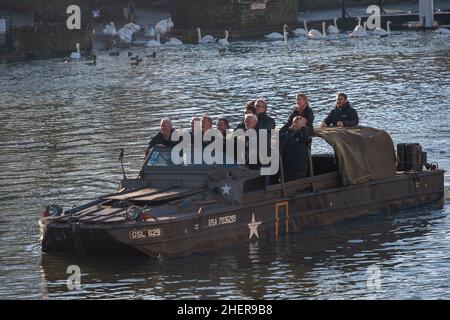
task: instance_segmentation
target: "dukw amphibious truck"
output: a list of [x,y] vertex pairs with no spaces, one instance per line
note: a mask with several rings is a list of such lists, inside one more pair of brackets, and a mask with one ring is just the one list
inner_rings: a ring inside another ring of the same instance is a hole
[[41,234],[41,245],[44,252],[74,252],[84,255],[113,254],[143,254],[149,256],[177,256],[221,248],[241,242],[276,237],[285,234],[332,223],[337,220],[359,216],[381,210],[391,211],[434,202],[444,197],[444,171],[426,162],[426,157],[417,144],[398,145],[396,155],[391,137],[384,131],[371,128],[356,127],[347,129],[332,128],[316,129],[315,136],[323,139],[333,147],[334,154],[317,154],[310,157],[310,173],[308,177],[284,183],[268,184],[266,176],[261,176],[259,170],[252,170],[242,165],[173,165],[170,157],[171,149],[155,147],[146,159],[137,179],[122,179],[120,192],[102,196],[89,203],[65,211],[58,204],[47,207],[39,221]]

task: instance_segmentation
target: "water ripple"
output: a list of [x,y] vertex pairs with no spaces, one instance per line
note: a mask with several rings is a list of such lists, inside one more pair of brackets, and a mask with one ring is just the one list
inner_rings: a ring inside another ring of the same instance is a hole
[[[58,59],[0,66],[0,163],[2,170],[0,225],[0,298],[115,299],[123,298],[138,299],[379,299],[450,298],[449,245],[450,224],[449,215],[450,173],[445,174],[446,202],[442,208],[422,208],[395,215],[371,216],[293,235],[287,239],[247,244],[217,252],[183,258],[153,261],[76,259],[70,257],[40,256],[37,219],[44,206],[55,201],[74,206],[116,189],[121,173],[118,157],[120,147],[126,148],[125,165],[128,175],[135,175],[142,161],[147,141],[158,129],[160,117],[171,117],[176,126],[188,127],[189,117],[205,114],[227,116],[234,126],[240,121],[245,100],[263,96],[269,101],[269,111],[280,127],[289,115],[297,92],[307,92],[315,113],[315,125],[321,121],[333,105],[336,92],[345,91],[360,114],[361,124],[386,129],[396,141],[421,143],[430,158],[444,168],[450,168],[449,152],[450,124],[450,47],[448,39],[428,32],[398,32],[387,38],[350,39],[342,35],[326,41],[292,39],[288,48],[275,48],[263,41],[238,42],[226,49],[210,46],[186,45],[180,48],[157,48],[157,59],[146,58],[138,68],[131,67],[125,51],[117,58],[98,51],[98,65],[94,68],[78,63],[64,63]],[[68,291],[66,267],[78,263],[83,271],[81,291]],[[381,290],[369,290],[367,286],[367,268],[373,264],[380,268]],[[143,57],[147,54],[142,48],[134,50]]]

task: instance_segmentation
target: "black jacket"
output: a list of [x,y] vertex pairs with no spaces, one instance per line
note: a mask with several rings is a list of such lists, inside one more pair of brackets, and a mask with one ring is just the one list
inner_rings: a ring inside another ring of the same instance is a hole
[[327,117],[322,121],[329,126],[336,126],[338,121],[342,121],[345,126],[357,126],[359,122],[358,114],[355,109],[351,107],[348,101],[344,106],[340,108],[336,106],[333,110],[331,110]]
[[[163,135],[161,131],[160,131],[148,142],[148,146],[145,152],[145,155],[149,155],[148,154],[153,147],[159,144],[169,147],[175,146],[178,142],[176,141],[166,140]],[[172,129],[171,134],[171,136],[174,130],[175,129]]]
[[[257,140],[256,141],[256,149],[254,149],[250,148],[249,138],[245,137],[245,162],[249,169],[253,170],[258,169],[262,166],[261,165],[259,157],[259,129],[258,127],[254,129],[255,131]],[[250,156],[252,154],[256,155],[256,157],[257,163],[250,163]],[[235,145],[235,154],[237,154],[237,145]],[[244,133],[245,132],[250,129],[244,129]]]
[[266,129],[268,130],[275,129],[275,123],[274,119],[267,115],[266,112],[264,112],[257,115],[258,119],[257,125],[258,129]]
[[301,116],[307,119],[307,123],[306,125],[308,129],[308,133],[311,137],[312,136],[314,132],[313,126],[314,116],[312,109],[308,106],[301,111],[303,112],[299,112],[295,108],[289,117],[287,122],[280,130],[280,134],[284,133],[289,129],[292,124],[293,120],[296,116]]
[[245,130],[245,124],[243,119],[237,126],[234,130],[235,131],[239,129]]
[[280,137],[280,144],[285,182],[303,177],[307,175],[308,163],[308,146],[310,139],[308,128],[305,127],[300,129],[296,129],[288,128]]

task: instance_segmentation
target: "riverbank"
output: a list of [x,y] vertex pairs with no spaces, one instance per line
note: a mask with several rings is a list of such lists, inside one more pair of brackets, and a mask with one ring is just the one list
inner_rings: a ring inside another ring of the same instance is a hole
[[[330,8],[319,10],[299,11],[299,20],[320,21],[332,19],[335,17],[341,17],[341,10],[340,7]],[[389,3],[384,2],[383,8],[386,14],[401,13],[417,13],[419,9],[418,1],[395,1],[395,3]],[[361,16],[362,17],[367,16],[366,10],[368,5],[347,5],[346,11],[350,16],[355,17]],[[450,11],[450,0],[434,0],[434,7],[435,11]],[[371,3],[378,2],[372,0]]]
[[[111,15],[111,20],[97,19],[90,21],[88,29],[94,31],[94,35],[89,31],[85,31],[82,36],[65,30],[55,33],[44,33],[47,27],[43,26],[33,27],[33,20],[31,14],[12,12],[13,26],[18,27],[10,36],[17,40],[11,39],[9,47],[0,48],[0,62],[22,61],[32,59],[43,59],[67,55],[74,50],[76,42],[80,42],[83,51],[87,52],[91,50],[103,49],[111,47],[111,39],[103,35],[103,30],[108,21],[115,21],[117,30],[129,21],[123,16],[121,11],[117,11],[115,15]],[[393,20],[392,29],[406,29],[411,26],[410,22],[418,21],[417,15],[418,5],[417,1],[404,1],[395,3],[388,3],[383,6],[385,14],[398,14],[398,16],[382,16],[383,26],[387,19]],[[149,26],[154,26],[157,22],[170,16],[169,6],[161,2],[157,4],[136,6],[133,11],[133,21],[142,27]],[[303,21],[308,20],[310,28],[321,29],[321,24],[324,20],[327,24],[333,24],[333,17],[341,17],[341,8],[309,11],[304,12],[300,11],[295,22],[289,24],[289,28],[303,27]],[[231,41],[256,39],[272,31],[279,31],[279,26],[248,28],[207,28],[202,31],[217,37],[223,37],[223,29],[229,29]],[[355,22],[353,17],[366,17],[366,6],[348,6],[346,11],[352,18],[337,21],[342,32],[354,29]],[[197,32],[195,28],[179,28],[175,23],[175,28],[169,36],[174,36],[180,39],[185,43],[196,43],[197,37]],[[450,0],[435,0],[434,5],[435,11],[443,11],[450,8]],[[448,24],[450,15],[445,16],[442,21],[442,14],[436,14],[436,19],[440,25]],[[144,38],[144,34],[142,30],[135,38],[140,45],[149,40]],[[37,41],[18,41],[17,39],[41,39]],[[6,12],[0,11],[0,17]],[[35,34],[36,30],[41,30],[40,33]],[[120,17],[114,20],[115,16]]]

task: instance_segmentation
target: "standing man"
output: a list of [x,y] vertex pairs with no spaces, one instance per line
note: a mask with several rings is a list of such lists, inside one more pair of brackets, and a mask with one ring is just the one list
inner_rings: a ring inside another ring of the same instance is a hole
[[152,148],[156,146],[159,147],[169,147],[173,146],[178,142],[175,142],[171,141],[171,137],[172,133],[174,130],[170,119],[165,118],[161,120],[160,127],[160,131],[149,141],[148,146],[145,152],[145,154],[146,158]]
[[334,109],[330,111],[330,112],[320,125],[322,127],[341,127],[339,128],[350,126],[357,126],[359,122],[358,114],[354,108],[352,108],[349,102],[345,93],[338,93],[336,100],[336,105]]
[[261,99],[257,99],[255,102],[256,114],[257,115],[258,129],[266,129],[268,130],[275,129],[275,123],[274,119],[267,115],[267,103],[265,100]]
[[229,130],[229,122],[227,118],[223,117],[219,117],[216,122],[216,126],[219,131],[221,132],[224,137],[225,138],[227,134],[227,130]]

